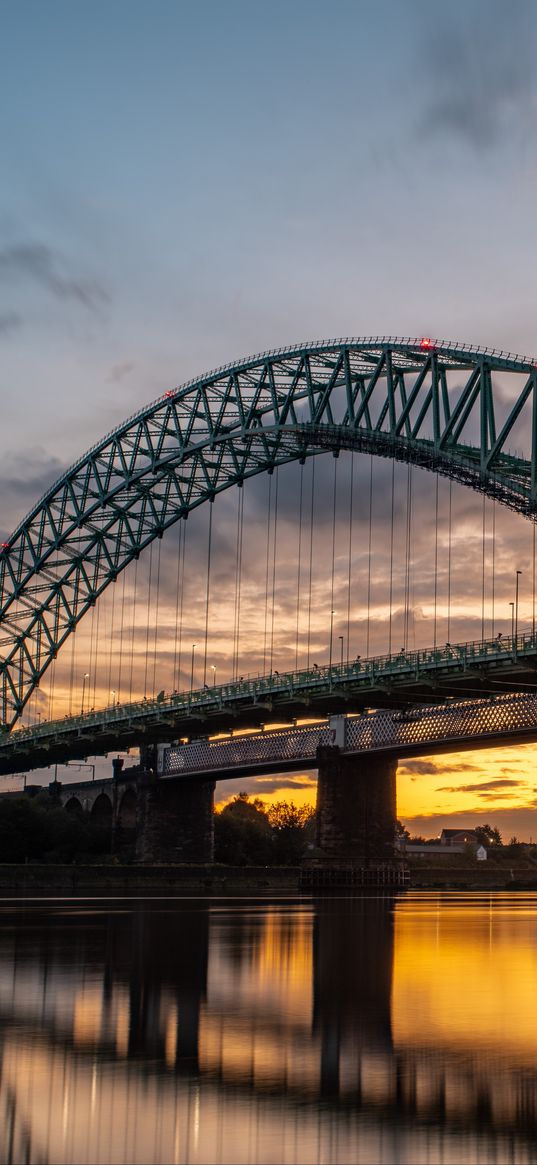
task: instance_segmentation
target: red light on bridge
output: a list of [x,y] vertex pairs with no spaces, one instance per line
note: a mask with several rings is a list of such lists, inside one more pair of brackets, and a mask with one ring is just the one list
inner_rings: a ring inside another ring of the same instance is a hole
[[420,346],[422,349],[429,350],[434,347],[433,341],[429,338],[423,337],[420,342]]
[[164,395],[165,395],[166,398],[170,398],[174,396],[174,394],[173,390],[167,390]]
[[1,542],[0,545],[0,552],[4,551],[9,549],[9,543],[7,542]]

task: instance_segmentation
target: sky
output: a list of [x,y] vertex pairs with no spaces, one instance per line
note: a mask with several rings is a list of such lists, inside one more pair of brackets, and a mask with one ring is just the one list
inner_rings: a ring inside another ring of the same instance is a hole
[[[347,335],[430,335],[535,354],[537,81],[533,65],[537,40],[537,13],[532,3],[481,0],[447,5],[416,0],[251,2],[94,1],[90,4],[23,1],[0,5],[0,536],[7,536],[50,483],[92,443],[163,391],[228,360],[305,339]],[[507,835],[536,836],[535,749],[523,747],[401,764],[398,782],[398,810],[411,829],[431,835],[448,822],[493,819]],[[57,663],[56,711],[63,706],[68,675],[91,674],[91,697],[99,703],[144,688],[144,638],[131,640],[133,663],[106,652],[121,606],[126,627],[132,614],[133,578],[129,575],[121,598],[103,600],[99,623],[80,630],[75,655]],[[340,458],[337,518],[337,630],[348,649],[364,654],[368,463],[355,457],[352,565],[352,626],[347,625],[350,458]],[[531,621],[532,534],[528,524],[486,503],[487,627],[508,631],[514,570],[521,567],[521,623]],[[481,636],[482,503],[454,486],[449,625],[451,639]],[[265,598],[268,482],[259,478],[245,493],[246,535],[240,662],[245,671],[263,667],[259,596]],[[298,471],[281,473],[273,642],[281,664],[292,662],[296,646],[296,550]],[[223,679],[233,640],[236,497],[218,501],[208,667]],[[430,479],[414,471],[409,643],[431,644],[431,554],[435,536]],[[177,683],[176,534],[161,546],[159,610],[149,606],[157,632],[145,686]],[[311,652],[326,660],[326,550],[331,538],[332,459],[317,463]],[[371,651],[387,650],[386,541],[390,468],[375,464],[373,595],[368,618]],[[205,604],[200,578],[206,553],[207,517],[200,514],[188,530],[180,682],[188,681],[190,645],[202,635]],[[447,638],[447,484],[440,485],[438,635]],[[399,637],[404,614],[406,469],[397,469],[399,605],[392,632]],[[268,778],[256,787],[267,797],[313,798],[312,777]],[[304,659],[306,612],[298,610],[299,658]],[[495,611],[489,584],[494,531]],[[309,497],[311,470],[305,466],[303,495]],[[140,564],[138,586],[148,575],[148,560]],[[46,693],[33,715],[47,712]]]

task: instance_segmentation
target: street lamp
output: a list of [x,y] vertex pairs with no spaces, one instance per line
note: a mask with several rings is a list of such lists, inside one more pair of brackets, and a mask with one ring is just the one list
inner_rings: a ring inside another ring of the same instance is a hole
[[515,624],[514,628],[515,634],[515,652],[517,648],[518,626],[518,611],[519,589],[519,577],[522,573],[521,569],[517,569],[516,572],[515,604]]
[[190,689],[191,693],[193,689],[194,667],[194,654],[196,646],[195,642],[192,646],[191,667]]
[[112,701],[112,705],[114,706],[116,701],[115,700],[116,694],[116,690],[111,690]]
[[331,613],[330,624],[330,634],[329,657],[329,667],[332,668],[332,662],[333,640],[333,617],[335,612],[332,608]]
[[344,642],[344,637],[343,635],[339,635],[338,637],[340,641],[341,648],[340,653],[340,661],[341,669],[343,668],[343,664]]
[[515,649],[514,648],[514,630],[515,616],[514,612],[515,604],[511,600],[509,604],[511,608],[511,650]]
[[86,681],[90,677],[89,673],[84,673],[83,680],[82,695],[81,708],[81,712],[82,716],[84,712],[84,703],[85,693]]
[[216,665],[211,665],[211,669],[213,672],[213,687],[215,686],[216,678]]

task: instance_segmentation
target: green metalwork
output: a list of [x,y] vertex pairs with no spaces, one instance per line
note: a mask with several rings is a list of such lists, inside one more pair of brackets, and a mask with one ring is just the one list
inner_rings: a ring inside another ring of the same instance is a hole
[[[329,451],[352,449],[414,463],[460,481],[533,518],[537,510],[537,369],[533,361],[502,352],[437,341],[374,337],[306,343],[238,361],[166,393],[97,444],[52,487],[0,549],[0,727],[10,731],[58,650],[102,592],[149,543],[182,517],[223,490],[261,472],[272,472],[277,465]],[[528,448],[511,452],[507,445],[522,417]]]
[[287,719],[387,707],[402,709],[401,718],[406,716],[405,705],[426,700],[430,705],[470,694],[535,689],[534,677],[537,664],[537,635],[525,631],[514,639],[503,637],[403,652],[313,669],[251,677],[201,689],[146,699],[17,729],[0,739],[0,774],[39,767],[62,760],[102,754],[110,749],[201,734],[259,725],[268,719]]

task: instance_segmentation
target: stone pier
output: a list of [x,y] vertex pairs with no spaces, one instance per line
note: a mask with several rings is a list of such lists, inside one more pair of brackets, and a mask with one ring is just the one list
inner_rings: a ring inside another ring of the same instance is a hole
[[213,819],[215,782],[203,780],[161,780],[151,771],[140,774],[137,780],[137,826],[136,859],[143,864],[209,863],[213,861],[214,851],[214,823]]
[[321,747],[318,751],[317,822],[317,844],[327,858],[345,861],[374,862],[388,861],[392,859],[396,819],[396,781],[397,759],[382,757],[356,757],[343,754],[338,747]]

